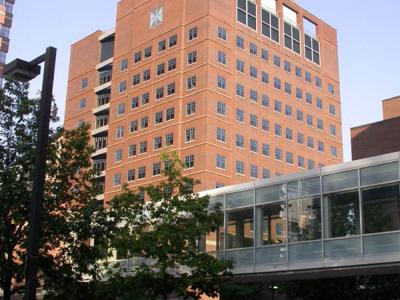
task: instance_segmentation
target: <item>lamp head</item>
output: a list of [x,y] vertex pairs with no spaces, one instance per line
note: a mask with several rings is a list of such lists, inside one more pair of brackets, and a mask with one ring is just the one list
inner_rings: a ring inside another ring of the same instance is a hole
[[25,83],[33,79],[39,75],[41,69],[39,65],[32,65],[28,62],[20,59],[17,59],[9,63],[4,66],[3,75],[5,78],[9,80],[13,80]]

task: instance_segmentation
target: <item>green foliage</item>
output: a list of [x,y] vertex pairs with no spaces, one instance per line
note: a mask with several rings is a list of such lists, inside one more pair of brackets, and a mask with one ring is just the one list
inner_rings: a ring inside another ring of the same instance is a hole
[[[161,297],[166,300],[169,295],[175,294],[186,297],[190,296],[197,299],[202,294],[216,296],[225,277],[230,275],[229,270],[232,266],[230,262],[219,260],[201,251],[198,242],[204,234],[215,230],[221,225],[220,210],[219,206],[209,208],[209,197],[205,196],[201,197],[191,191],[196,181],[182,175],[182,163],[175,154],[163,156],[163,161],[169,166],[163,170],[166,179],[156,186],[151,185],[141,189],[139,193],[135,193],[126,188],[110,202],[110,218],[120,225],[116,230],[110,245],[117,250],[127,254],[131,257],[140,256],[149,261],[150,265],[144,264],[133,270],[118,270],[117,275],[111,277],[109,282],[110,286],[121,285],[135,286],[135,290],[146,299],[157,299]],[[132,299],[129,293],[131,287],[126,289],[119,287],[121,299]],[[144,192],[148,196],[146,200],[139,196],[140,192]],[[112,288],[112,292],[115,297],[116,289]]]

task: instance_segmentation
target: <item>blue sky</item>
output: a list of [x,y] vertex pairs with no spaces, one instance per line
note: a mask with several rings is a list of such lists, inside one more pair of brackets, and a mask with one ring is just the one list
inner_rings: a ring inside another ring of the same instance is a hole
[[[383,1],[369,0],[296,0],[299,4],[338,30],[343,128],[344,150],[344,157],[346,161],[351,160],[351,152],[349,131],[351,127],[380,120],[382,117],[381,100],[395,96],[400,95],[400,42],[398,31],[398,12],[400,8],[400,0],[387,0]],[[28,60],[41,54],[47,46],[51,45],[58,48],[56,75],[54,92],[59,109],[59,115],[63,119],[66,93],[70,45],[90,33],[98,29],[105,30],[114,26],[116,5],[117,0],[71,0],[67,1],[53,0],[27,1],[17,0],[14,9],[14,22],[11,34],[11,40],[10,51],[7,60],[9,61],[17,57]],[[37,92],[40,88],[41,78],[32,81],[32,90]]]

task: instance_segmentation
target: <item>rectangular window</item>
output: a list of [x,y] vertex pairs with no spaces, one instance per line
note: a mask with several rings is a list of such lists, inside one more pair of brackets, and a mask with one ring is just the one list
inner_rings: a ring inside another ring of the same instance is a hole
[[330,126],[330,133],[332,136],[336,136],[337,133],[336,126],[332,124]]
[[297,121],[302,122],[304,121],[304,115],[302,111],[298,110],[297,109],[296,117]]
[[187,142],[194,141],[195,139],[195,128],[188,128],[190,129],[186,129],[185,134],[185,142]]
[[142,166],[138,168],[138,179],[142,179],[146,177],[146,167],[144,166]]
[[308,121],[306,121],[308,126],[313,126],[313,117],[311,115],[307,115],[306,120]]
[[334,85],[330,83],[328,85],[328,92],[332,95],[334,95],[335,94]]
[[218,154],[216,157],[216,167],[220,169],[226,169],[226,157]]
[[242,73],[244,73],[244,61],[237,59],[236,62],[236,70]]
[[141,57],[142,55],[141,51],[139,51],[135,53],[134,56],[134,63],[137,63],[141,61]]
[[265,107],[269,108],[270,106],[270,100],[269,96],[265,95],[262,95],[262,106]]
[[122,93],[126,91],[127,89],[127,84],[126,80],[122,81],[121,81],[119,85],[119,92]]
[[120,162],[122,159],[123,151],[120,149],[119,149],[115,151],[115,162]]
[[189,29],[188,34],[188,39],[189,41],[194,39],[197,38],[198,32],[198,31],[197,27],[192,27],[194,28]]
[[315,164],[314,160],[309,159],[308,162],[308,168],[309,170],[313,170],[315,168]]
[[148,117],[146,116],[147,117],[142,117],[141,120],[141,128],[143,129],[148,127]]
[[120,63],[120,71],[124,71],[124,70],[128,69],[128,59],[123,59]]
[[244,148],[244,136],[237,134],[236,135],[236,146],[240,148]]
[[137,153],[137,148],[136,144],[130,144],[128,148],[128,157],[132,157],[136,155]]
[[282,104],[279,100],[275,100],[274,103],[274,108],[275,112],[277,112],[281,113],[282,111]]
[[322,141],[318,141],[318,151],[320,152],[324,152],[324,143]]
[[286,162],[289,164],[293,164],[293,153],[291,152],[286,152]]
[[282,161],[282,150],[280,148],[276,148],[275,151],[275,159],[281,161]]
[[236,120],[240,122],[244,122],[244,111],[240,109],[236,109]]
[[330,149],[331,154],[333,157],[337,157],[337,148],[335,146],[331,146]]
[[149,102],[149,93],[147,92],[148,93],[144,93],[142,96],[142,105],[148,104]]
[[244,49],[244,38],[240,37],[241,36],[236,36],[236,46],[241,49]]
[[263,61],[268,61],[269,59],[269,53],[267,49],[262,48],[261,51],[261,57]]
[[154,163],[153,166],[153,176],[156,176],[161,174],[161,163],[157,162],[159,163]]
[[279,124],[275,124],[275,135],[278,136],[282,136],[282,126]]
[[187,60],[189,65],[195,63],[197,60],[197,51],[191,51],[193,52],[188,53]]
[[290,62],[285,60],[284,63],[284,70],[289,73],[291,72],[291,64]]
[[168,108],[166,111],[166,121],[168,121],[174,119],[175,113],[174,107],[170,107],[172,108]]
[[262,146],[262,155],[269,157],[270,157],[270,146],[269,144],[265,144],[265,142]]
[[176,87],[175,82],[173,83],[171,83],[167,85],[167,95],[169,96],[175,94],[175,91]]
[[244,175],[244,162],[240,161],[236,161],[236,173],[243,175]]
[[134,76],[133,74],[132,85],[134,86],[140,84],[140,74],[135,74]]
[[122,126],[118,126],[116,129],[116,139],[119,139],[124,137],[124,127]]
[[270,178],[270,170],[266,168],[263,168],[262,171],[262,175],[263,179],[267,179]]
[[174,135],[173,133],[169,133],[165,135],[165,146],[172,146],[174,143]]
[[323,130],[323,126],[324,128],[323,124],[323,120],[318,118],[317,119],[317,129],[322,130]]
[[152,48],[151,46],[144,49],[144,58],[148,58],[151,57],[152,52]]
[[256,115],[252,114],[250,114],[250,126],[257,127],[258,127],[258,117]]
[[293,130],[289,128],[286,128],[286,139],[289,140],[293,140]]
[[81,89],[84,89],[88,87],[88,78],[85,78],[81,80]]
[[130,132],[132,133],[137,131],[138,129],[138,121],[136,120],[134,120],[130,122]]
[[313,100],[313,98],[312,94],[307,92],[306,95],[306,102],[310,104],[312,104]]
[[170,59],[168,62],[168,71],[172,71],[172,70],[176,69],[176,58],[172,58],[174,59]]
[[280,79],[276,77],[274,77],[274,86],[275,88],[280,90],[281,88],[281,79]]
[[250,41],[250,46],[249,48],[250,54],[257,56],[257,45],[251,42]]
[[196,87],[196,76],[192,76],[188,78],[187,79],[187,88],[188,90],[192,89]]
[[155,115],[154,120],[155,124],[159,124],[163,122],[163,111],[162,111],[155,113]]
[[84,98],[82,99],[80,99],[79,102],[79,109],[83,109],[86,108],[86,99]]
[[263,118],[262,121],[262,129],[267,132],[271,131],[270,130],[270,124],[269,120],[267,120]]
[[262,34],[267,37],[276,42],[279,43],[279,20],[277,16],[273,13],[263,8],[262,11]]
[[162,51],[166,50],[166,41],[164,40],[160,41],[158,43],[158,52],[162,52]]
[[255,165],[251,165],[250,168],[250,177],[253,178],[258,178],[258,167]]
[[305,71],[305,80],[310,83],[312,82],[312,77],[310,72],[309,71]]
[[297,138],[297,143],[303,145],[304,145],[304,134],[299,132],[298,131]]
[[218,28],[218,37],[223,40],[227,40],[227,33],[226,29],[220,26]]
[[186,169],[191,168],[195,167],[194,166],[194,155],[188,155],[186,156],[185,157],[185,161],[184,166]]
[[284,41],[285,47],[293,51],[298,54],[300,54],[300,33],[299,29],[292,25],[286,22],[284,22]]
[[130,169],[129,171],[128,169],[127,176],[127,181],[130,182],[135,180],[135,169]]
[[285,83],[285,93],[289,95],[293,94],[292,93],[292,85],[290,83],[286,82]]
[[307,137],[307,147],[313,149],[314,147],[314,141],[312,137]]
[[[151,79],[151,76],[150,69],[147,69],[143,71],[143,81],[147,81]],[[139,81],[140,83],[140,79],[139,77]]]
[[175,46],[177,43],[177,36],[176,34],[172,36],[169,38],[169,46],[170,48]]
[[226,115],[226,104],[224,102],[220,101],[218,101],[217,104],[217,113],[221,115]]
[[297,65],[295,69],[296,77],[301,78],[302,78],[302,69],[299,67]]
[[298,156],[298,165],[300,168],[304,168],[305,166],[305,161],[303,156]]
[[336,110],[334,105],[333,104],[329,104],[329,112],[331,115],[335,115],[336,114]]
[[217,55],[218,62],[224,65],[226,65],[227,61],[226,57],[226,53],[222,51],[218,51],[218,57]]
[[319,65],[320,63],[320,46],[319,41],[315,38],[314,38],[307,34],[304,34],[304,43],[305,47],[304,49],[305,53],[305,57],[309,60]]
[[279,56],[275,55],[274,54],[273,59],[274,64],[276,67],[280,67],[281,65],[281,60]]
[[269,74],[267,72],[263,71],[262,72],[262,83],[267,84],[269,83]]
[[249,27],[254,30],[256,30],[257,26],[256,25],[256,16],[257,8],[255,3],[250,0],[237,0],[237,21]]
[[224,142],[226,142],[226,132],[224,128],[217,128],[216,137],[217,141]]
[[321,88],[322,86],[322,81],[320,77],[316,76],[315,77],[315,83],[316,87]]
[[236,95],[240,97],[244,97],[244,86],[240,84],[236,84]]
[[316,100],[316,104],[317,108],[322,109],[323,109],[323,102],[321,98],[319,97],[317,97]]
[[251,139],[250,140],[250,151],[257,153],[258,151],[258,141]]
[[250,76],[255,79],[257,79],[258,75],[258,71],[256,67],[252,66],[250,66]]
[[113,180],[113,184],[114,186],[118,186],[121,185],[121,173],[116,173],[115,175],[114,173]]
[[250,90],[250,101],[257,103],[258,101],[258,95],[257,91],[253,90]]
[[160,87],[156,89],[156,99],[158,100],[163,98],[164,96],[164,87]]
[[147,141],[142,141],[141,143],[140,141],[139,148],[139,153],[142,154],[147,152]]
[[292,107],[288,105],[286,105],[285,108],[285,114],[287,117],[291,117],[292,115]]
[[153,148],[154,150],[158,150],[158,149],[162,148],[162,137],[155,137],[153,140]]
[[196,111],[196,103],[197,102],[193,101],[186,104],[186,115],[188,116],[194,114]]

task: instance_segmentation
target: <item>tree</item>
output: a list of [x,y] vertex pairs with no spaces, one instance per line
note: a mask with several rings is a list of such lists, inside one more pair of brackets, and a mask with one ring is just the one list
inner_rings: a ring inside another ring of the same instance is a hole
[[[45,193],[43,205],[43,224],[40,254],[40,281],[49,293],[56,295],[68,290],[71,299],[80,299],[73,295],[79,293],[80,282],[88,278],[94,282],[100,277],[102,265],[97,262],[101,254],[99,249],[90,245],[89,240],[94,236],[106,236],[113,224],[106,219],[106,212],[96,204],[96,186],[92,180],[95,174],[91,164],[91,156],[93,149],[89,144],[90,138],[87,125],[71,131],[53,128],[50,133],[51,139],[47,161]],[[39,99],[31,99],[28,95],[29,85],[15,82],[6,82],[3,90],[0,90],[0,273],[1,287],[4,291],[4,298],[9,299],[12,294],[19,291],[23,282],[27,235],[27,227],[29,218],[32,180],[32,173],[38,124],[38,115]],[[55,108],[52,115],[52,122],[57,121]]]
[[[110,243],[111,247],[131,258],[141,256],[145,262],[130,270],[119,267],[111,275],[110,279],[103,288],[109,291],[102,295],[102,299],[168,299],[171,295],[176,295],[198,299],[200,295],[217,296],[225,277],[230,275],[231,262],[217,259],[200,250],[199,241],[205,234],[217,230],[222,222],[220,209],[218,205],[210,208],[208,196],[200,197],[197,193],[193,193],[193,186],[198,183],[190,178],[182,175],[182,163],[175,153],[169,155],[164,154],[162,159],[166,167],[163,172],[166,179],[156,186],[152,185],[142,188],[136,194],[125,187],[120,195],[116,196],[111,202],[109,207],[110,219],[119,224]],[[144,199],[144,193],[148,199]],[[113,288],[118,285],[118,289]]]

